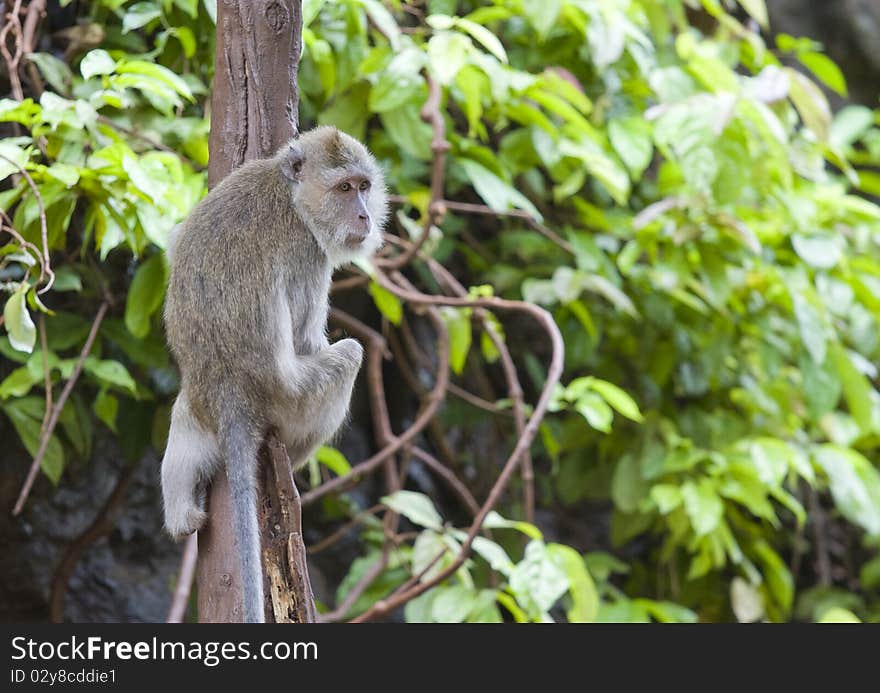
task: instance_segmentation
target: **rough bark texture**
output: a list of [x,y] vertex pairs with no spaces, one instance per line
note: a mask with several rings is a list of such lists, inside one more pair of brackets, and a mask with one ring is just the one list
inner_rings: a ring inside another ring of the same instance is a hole
[[[301,2],[293,0],[221,0],[218,4],[215,74],[211,119],[209,185],[213,185],[245,161],[271,155],[295,133],[297,125],[297,69],[301,46]],[[309,622],[315,620],[313,599],[306,564],[300,524],[299,500],[284,447],[270,434],[260,454],[260,478],[262,493],[259,511],[263,550],[267,622]],[[226,473],[221,471],[215,479],[210,492],[208,525],[199,535],[198,606],[200,622],[233,622],[241,620],[241,587]]]
[[245,161],[270,156],[295,133],[298,122],[297,70],[301,46],[301,0],[220,0],[218,7],[210,141],[209,185],[213,186]]

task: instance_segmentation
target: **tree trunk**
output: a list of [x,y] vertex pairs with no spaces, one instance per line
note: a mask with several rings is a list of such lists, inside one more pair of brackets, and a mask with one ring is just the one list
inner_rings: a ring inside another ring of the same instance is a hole
[[[213,186],[245,161],[270,156],[296,133],[298,117],[297,75],[302,33],[301,0],[219,0],[218,8],[210,141],[209,186]],[[259,479],[262,491],[258,506],[262,543],[267,622],[311,622],[315,620],[314,604],[306,564],[300,524],[300,504],[286,451],[271,432],[261,449]],[[233,527],[228,483],[224,469],[215,476],[209,495],[207,526],[199,533],[198,608],[199,622],[236,622],[241,620],[241,581]]]

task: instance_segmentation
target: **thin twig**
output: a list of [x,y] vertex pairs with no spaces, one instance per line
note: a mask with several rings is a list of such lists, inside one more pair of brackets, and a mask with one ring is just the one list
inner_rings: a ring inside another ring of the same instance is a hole
[[194,579],[198,556],[198,533],[193,533],[187,539],[183,553],[175,591],[166,621],[168,623],[182,623],[186,612]]
[[5,223],[0,224],[0,230],[4,231],[10,234],[22,247],[32,251],[38,262],[40,263],[42,268],[44,264],[43,255],[37,246],[27,240],[15,229],[12,221],[4,210],[0,207],[0,213]]
[[464,483],[458,479],[454,473],[442,463],[424,450],[416,446],[412,446],[412,454],[423,462],[433,471],[444,480],[462,501],[474,517],[479,511],[480,507],[473,495]]
[[50,279],[45,286],[37,291],[37,294],[42,294],[49,290],[54,283],[55,277],[54,273],[51,268],[49,252],[47,222],[44,204],[42,196],[38,188],[30,175],[21,165],[0,153],[0,158],[12,164],[21,174],[26,180],[35,196],[37,202],[41,227],[42,256],[41,267],[41,272],[38,283],[42,283],[47,273]]
[[[18,101],[22,101],[24,97],[21,81],[18,70],[23,53],[22,28],[20,21],[21,0],[15,0],[13,7],[7,14],[6,22],[0,32],[0,50],[6,63],[13,98]],[[10,53],[7,44],[7,38],[11,31],[15,37],[15,54]]]
[[833,581],[825,513],[821,505],[820,499],[817,490],[810,488],[809,497],[810,518],[813,524],[814,536],[814,549],[816,560],[816,568],[819,579],[819,585],[830,586]]
[[357,583],[352,588],[341,603],[333,611],[322,614],[318,617],[319,622],[325,623],[338,621],[345,617],[348,612],[355,603],[366,590],[385,569],[388,563],[390,549],[385,546],[378,561],[368,569]]
[[[523,392],[511,354],[504,341],[496,332],[487,312],[479,307],[474,313],[481,321],[484,329],[498,352],[506,380],[518,437],[522,436],[525,426],[525,418]],[[523,486],[523,501],[525,520],[533,524],[535,509],[534,474],[530,453],[526,449],[521,462],[521,471]],[[459,296],[467,296],[467,291],[448,270],[435,260],[426,257],[429,267],[439,281],[446,284],[453,293]]]
[[518,440],[467,535],[455,560],[432,578],[411,586],[399,588],[388,597],[377,602],[368,610],[351,622],[364,622],[384,615],[430,589],[455,573],[468,557],[472,543],[479,532],[486,517],[500,499],[524,452],[530,446],[549,404],[552,391],[561,376],[563,365],[564,343],[560,332],[551,315],[544,309],[531,304],[493,297],[468,299],[434,296],[402,289],[381,272],[376,272],[377,282],[401,298],[414,304],[433,305],[474,306],[518,311],[528,314],[536,320],[549,336],[552,346],[552,356],[543,390],[522,435]]
[[388,269],[397,269],[407,265],[429,238],[431,228],[441,220],[445,213],[445,208],[442,203],[444,191],[446,153],[451,147],[446,138],[446,130],[441,107],[442,91],[436,80],[425,69],[424,74],[428,89],[428,98],[420,112],[421,119],[431,125],[433,133],[431,145],[432,161],[430,184],[430,196],[421,235],[412,246],[396,257],[388,260],[376,260],[377,264]]
[[326,537],[315,544],[306,548],[309,555],[313,555],[323,551],[335,544],[350,531],[362,523],[368,518],[380,511],[385,510],[385,505],[377,504],[361,512],[356,515],[350,520],[339,527]]
[[438,368],[434,388],[424,400],[413,424],[390,443],[366,460],[357,464],[346,474],[332,479],[302,495],[302,507],[306,507],[328,494],[348,489],[383,464],[388,457],[395,454],[406,444],[416,437],[429,423],[443,400],[449,380],[449,368],[448,364],[449,342],[448,333],[442,322],[437,326],[438,356]]
[[142,141],[155,149],[175,155],[183,161],[191,166],[196,170],[202,170],[202,168],[181,152],[145,134],[116,122],[106,116],[98,115],[97,121],[129,136]]
[[331,294],[363,286],[370,283],[370,277],[366,275],[354,275],[340,280],[336,280],[331,283],[330,290]]
[[[526,211],[517,209],[503,210],[497,210],[482,204],[460,202],[444,199],[438,202],[446,212],[450,211],[483,216],[508,217],[520,219],[533,230],[539,233],[570,254],[574,254],[574,250],[570,243],[541,223]],[[410,201],[404,196],[393,195],[388,197],[390,202],[401,204],[406,204]]]
[[512,415],[510,411],[501,407],[494,403],[484,399],[451,382],[448,389],[450,393],[474,406],[494,414],[508,416]]
[[106,301],[100,306],[92,325],[91,329],[71,374],[55,405],[45,428],[41,434],[40,444],[12,512],[15,517],[20,514],[36,478],[53,432],[66,402],[73,389],[82,370],[84,362],[91,350],[99,328],[109,306]]
[[[36,46],[36,35],[40,20],[45,14],[46,0],[31,0],[28,5],[22,32],[22,53],[24,58],[28,58],[33,53]],[[32,61],[28,61],[27,70],[33,93],[38,97],[42,93],[43,87],[42,80],[36,66]]]
[[39,317],[39,327],[41,347],[43,372],[44,376],[45,402],[45,407],[43,420],[41,426],[41,433],[45,431],[52,407],[52,403],[53,397],[51,379],[51,373],[48,362],[48,355],[47,338],[45,324],[45,317],[42,313]]

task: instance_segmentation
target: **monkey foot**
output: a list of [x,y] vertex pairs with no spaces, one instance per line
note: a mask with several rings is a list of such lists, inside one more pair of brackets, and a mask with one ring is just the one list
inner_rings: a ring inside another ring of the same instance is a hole
[[175,541],[179,541],[183,539],[194,532],[198,531],[204,524],[207,517],[207,513],[200,509],[194,507],[180,513],[166,513],[165,522],[166,531]]

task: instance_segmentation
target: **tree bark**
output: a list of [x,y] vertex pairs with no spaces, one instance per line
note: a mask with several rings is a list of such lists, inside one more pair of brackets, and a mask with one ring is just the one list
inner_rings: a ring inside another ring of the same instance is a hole
[[[270,156],[296,133],[298,118],[297,72],[301,48],[302,19],[300,0],[219,0],[218,7],[208,178],[211,187],[247,160]],[[259,479],[262,491],[258,506],[262,542],[266,622],[314,622],[315,614],[300,526],[301,517],[299,500],[286,451],[273,433],[269,433],[261,451]],[[225,470],[220,470],[213,481],[208,500],[209,520],[199,535],[198,608],[199,622],[236,622],[241,620],[241,582],[231,514],[232,510]]]

